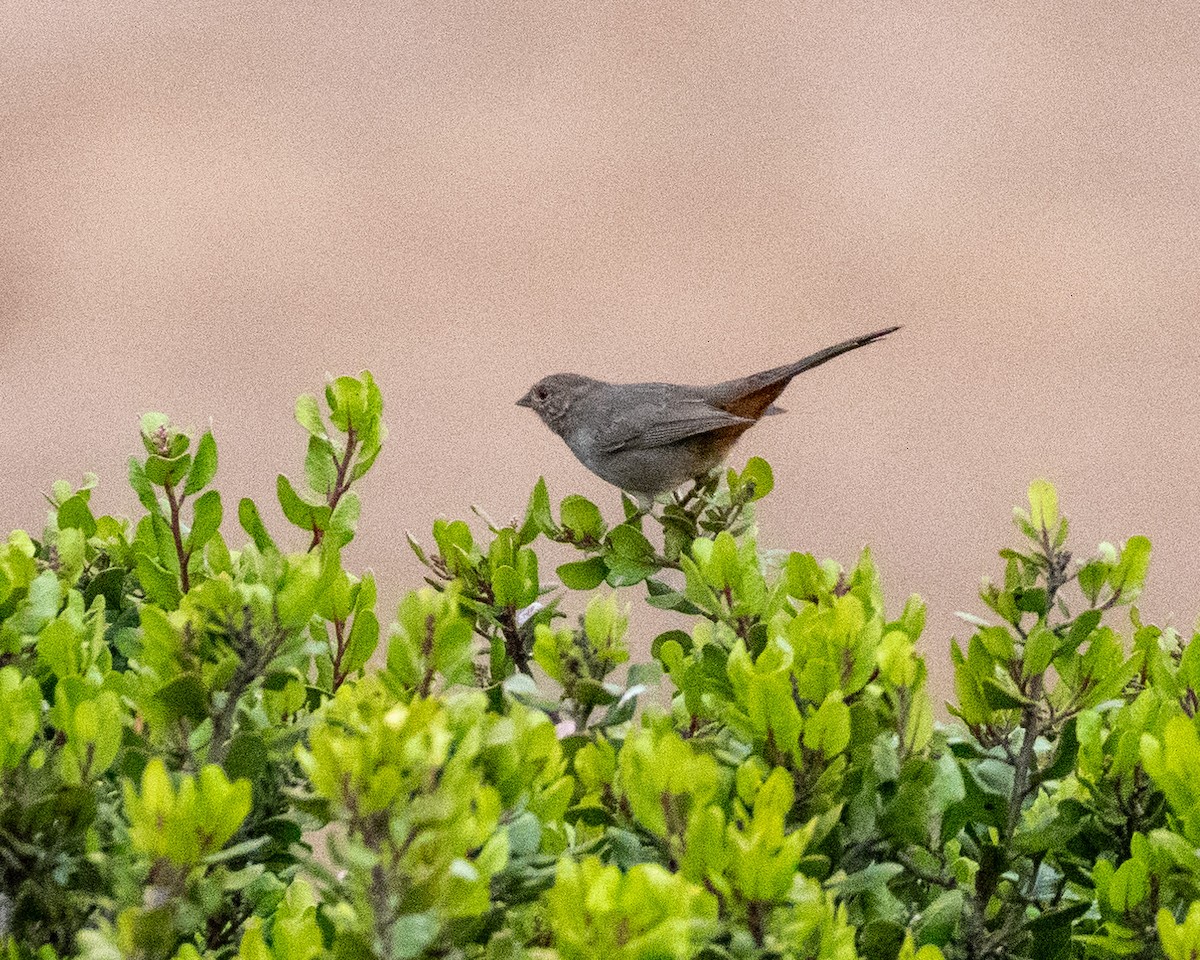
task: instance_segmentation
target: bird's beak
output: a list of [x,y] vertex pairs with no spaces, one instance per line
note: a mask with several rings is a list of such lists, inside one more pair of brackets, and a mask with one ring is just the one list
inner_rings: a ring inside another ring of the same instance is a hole
[[533,405],[530,393],[528,393],[515,402],[518,407],[532,408]]

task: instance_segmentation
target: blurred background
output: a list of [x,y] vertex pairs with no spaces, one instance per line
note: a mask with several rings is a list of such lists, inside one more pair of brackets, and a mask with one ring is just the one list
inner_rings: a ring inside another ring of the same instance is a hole
[[[425,538],[436,515],[466,516],[475,502],[500,522],[521,512],[540,473],[555,499],[580,491],[615,515],[619,499],[515,400],[543,374],[568,370],[614,380],[715,381],[777,365],[854,334],[903,323],[904,331],[795,380],[780,402],[790,413],[762,423],[734,450],[737,463],[758,453],[774,464],[777,490],[760,509],[760,543],[850,561],[870,543],[895,610],[915,591],[931,605],[924,645],[937,697],[950,695],[948,638],[967,632],[954,611],[980,612],[979,577],[1003,571],[995,550],[1015,541],[1009,515],[1036,475],[1057,483],[1077,550],[1146,533],[1156,548],[1142,614],[1189,630],[1200,610],[1200,525],[1195,492],[1200,234],[1200,21],[1191,2],[1003,3],[916,0],[847,4],[760,2],[263,3],[252,0],[6,0],[0,37],[0,482],[2,527],[41,526],[50,483],[98,471],[97,512],[136,513],[124,476],[142,411],[154,408],[218,439],[226,536],[240,543],[232,505],[253,495],[277,536],[285,529],[273,495],[276,472],[302,477],[304,435],[292,419],[293,398],[335,374],[372,370],[384,393],[391,439],[362,489],[365,517],[346,563],[378,572],[382,621],[421,574],[402,532]],[[646,645],[669,616],[635,606],[633,636]]]

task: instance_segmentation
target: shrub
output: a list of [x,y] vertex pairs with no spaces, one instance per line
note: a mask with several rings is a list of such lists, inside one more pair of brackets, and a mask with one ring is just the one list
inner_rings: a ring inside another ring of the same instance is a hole
[[[1200,956],[1200,733],[1200,645],[1141,620],[1134,604],[1146,578],[1151,545],[1141,536],[1076,559],[1051,485],[1037,480],[1015,516],[1020,546],[1002,550],[1003,576],[981,590],[988,618],[973,617],[965,646],[954,641],[955,724],[935,724],[917,645],[926,616],[917,596],[889,615],[869,551],[848,568],[801,553],[766,555],[756,545],[752,511],[773,484],[764,460],[701,480],[648,515],[626,498],[616,522],[583,497],[568,496],[555,511],[540,480],[522,522],[475,532],[465,521],[436,520],[428,549],[412,540],[429,585],[402,598],[381,658],[375,580],[343,565],[361,513],[355,484],[371,468],[385,438],[379,389],[368,374],[331,381],[324,400],[301,396],[295,413],[308,438],[301,485],[277,478],[282,515],[302,532],[294,550],[272,535],[249,499],[236,512],[248,541],[234,550],[224,538],[214,437],[193,437],[156,413],[142,420],[143,455],[131,460],[129,478],[145,512],[135,521],[94,513],[94,479],[54,485],[42,539],[17,530],[0,547],[0,934],[9,957],[284,958],[792,958],[803,960]],[[634,586],[680,625],[652,640],[650,662],[625,666],[631,612],[611,590]],[[541,572],[536,547],[545,540],[574,546],[580,557],[555,571],[563,588],[593,593],[575,624],[560,611],[561,587]],[[666,678],[671,706],[637,705]]]

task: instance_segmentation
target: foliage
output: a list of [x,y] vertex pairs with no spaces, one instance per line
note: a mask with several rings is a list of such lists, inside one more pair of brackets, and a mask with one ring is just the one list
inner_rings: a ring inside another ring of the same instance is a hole
[[[295,416],[307,435],[302,485],[278,476],[278,505],[302,539],[288,547],[249,499],[239,503],[240,546],[229,545],[212,433],[196,438],[157,413],[146,415],[128,476],[145,513],[133,521],[94,512],[95,477],[53,486],[41,539],[16,530],[0,547],[0,943],[16,958],[509,958],[893,960],[1200,956],[1200,730],[1200,645],[1142,620],[1134,604],[1146,581],[1151,544],[1140,536],[1077,559],[1052,486],[1037,480],[1015,518],[1021,545],[1002,550],[1003,576],[981,590],[988,617],[967,616],[971,635],[952,644],[955,724],[935,724],[917,645],[926,623],[919,597],[890,613],[869,551],[848,568],[801,553],[766,555],[756,545],[754,506],[774,485],[765,461],[702,479],[648,513],[626,498],[616,522],[583,497],[567,496],[555,510],[541,480],[520,523],[475,530],[463,520],[436,520],[429,549],[409,539],[428,572],[426,586],[403,597],[381,650],[375,579],[343,565],[362,510],[357,487],[385,441],[380,392],[367,372],[297,401]],[[651,642],[651,662],[628,664],[636,614],[615,588],[634,588],[680,624]],[[579,554],[545,578],[536,548],[549,540]],[[564,590],[590,592],[576,624],[561,612]],[[665,678],[670,706],[653,702]]]

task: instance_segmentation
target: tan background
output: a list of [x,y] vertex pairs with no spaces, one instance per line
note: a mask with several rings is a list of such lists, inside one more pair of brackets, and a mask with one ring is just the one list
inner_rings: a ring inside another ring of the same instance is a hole
[[[955,609],[976,610],[979,575],[999,571],[995,549],[1010,539],[1009,510],[1034,475],[1058,482],[1081,547],[1146,532],[1157,547],[1145,612],[1189,628],[1200,607],[1196,467],[1200,189],[1200,17],[1193,3],[709,3],[311,3],[8,0],[0,9],[0,314],[2,526],[41,524],[40,490],[91,467],[104,478],[95,502],[109,511],[134,511],[123,477],[140,411],[157,408],[218,437],[227,514],[246,493],[268,505],[278,469],[299,476],[303,440],[289,413],[296,393],[319,388],[325,374],[373,369],[385,393],[392,439],[365,487],[364,529],[351,560],[380,570],[385,609],[419,576],[401,535],[478,502],[499,519],[518,513],[539,472],[557,499],[571,490],[617,502],[516,399],[541,374],[567,369],[618,379],[715,380],[780,363],[850,335],[901,322],[901,334],[796,381],[782,400],[791,413],[751,432],[737,455],[764,454],[777,468],[777,492],[762,510],[763,542],[851,560],[865,542],[875,547],[895,609],[915,590],[932,605],[926,644],[942,692]],[[648,615],[635,621],[642,641],[660,627]]]

